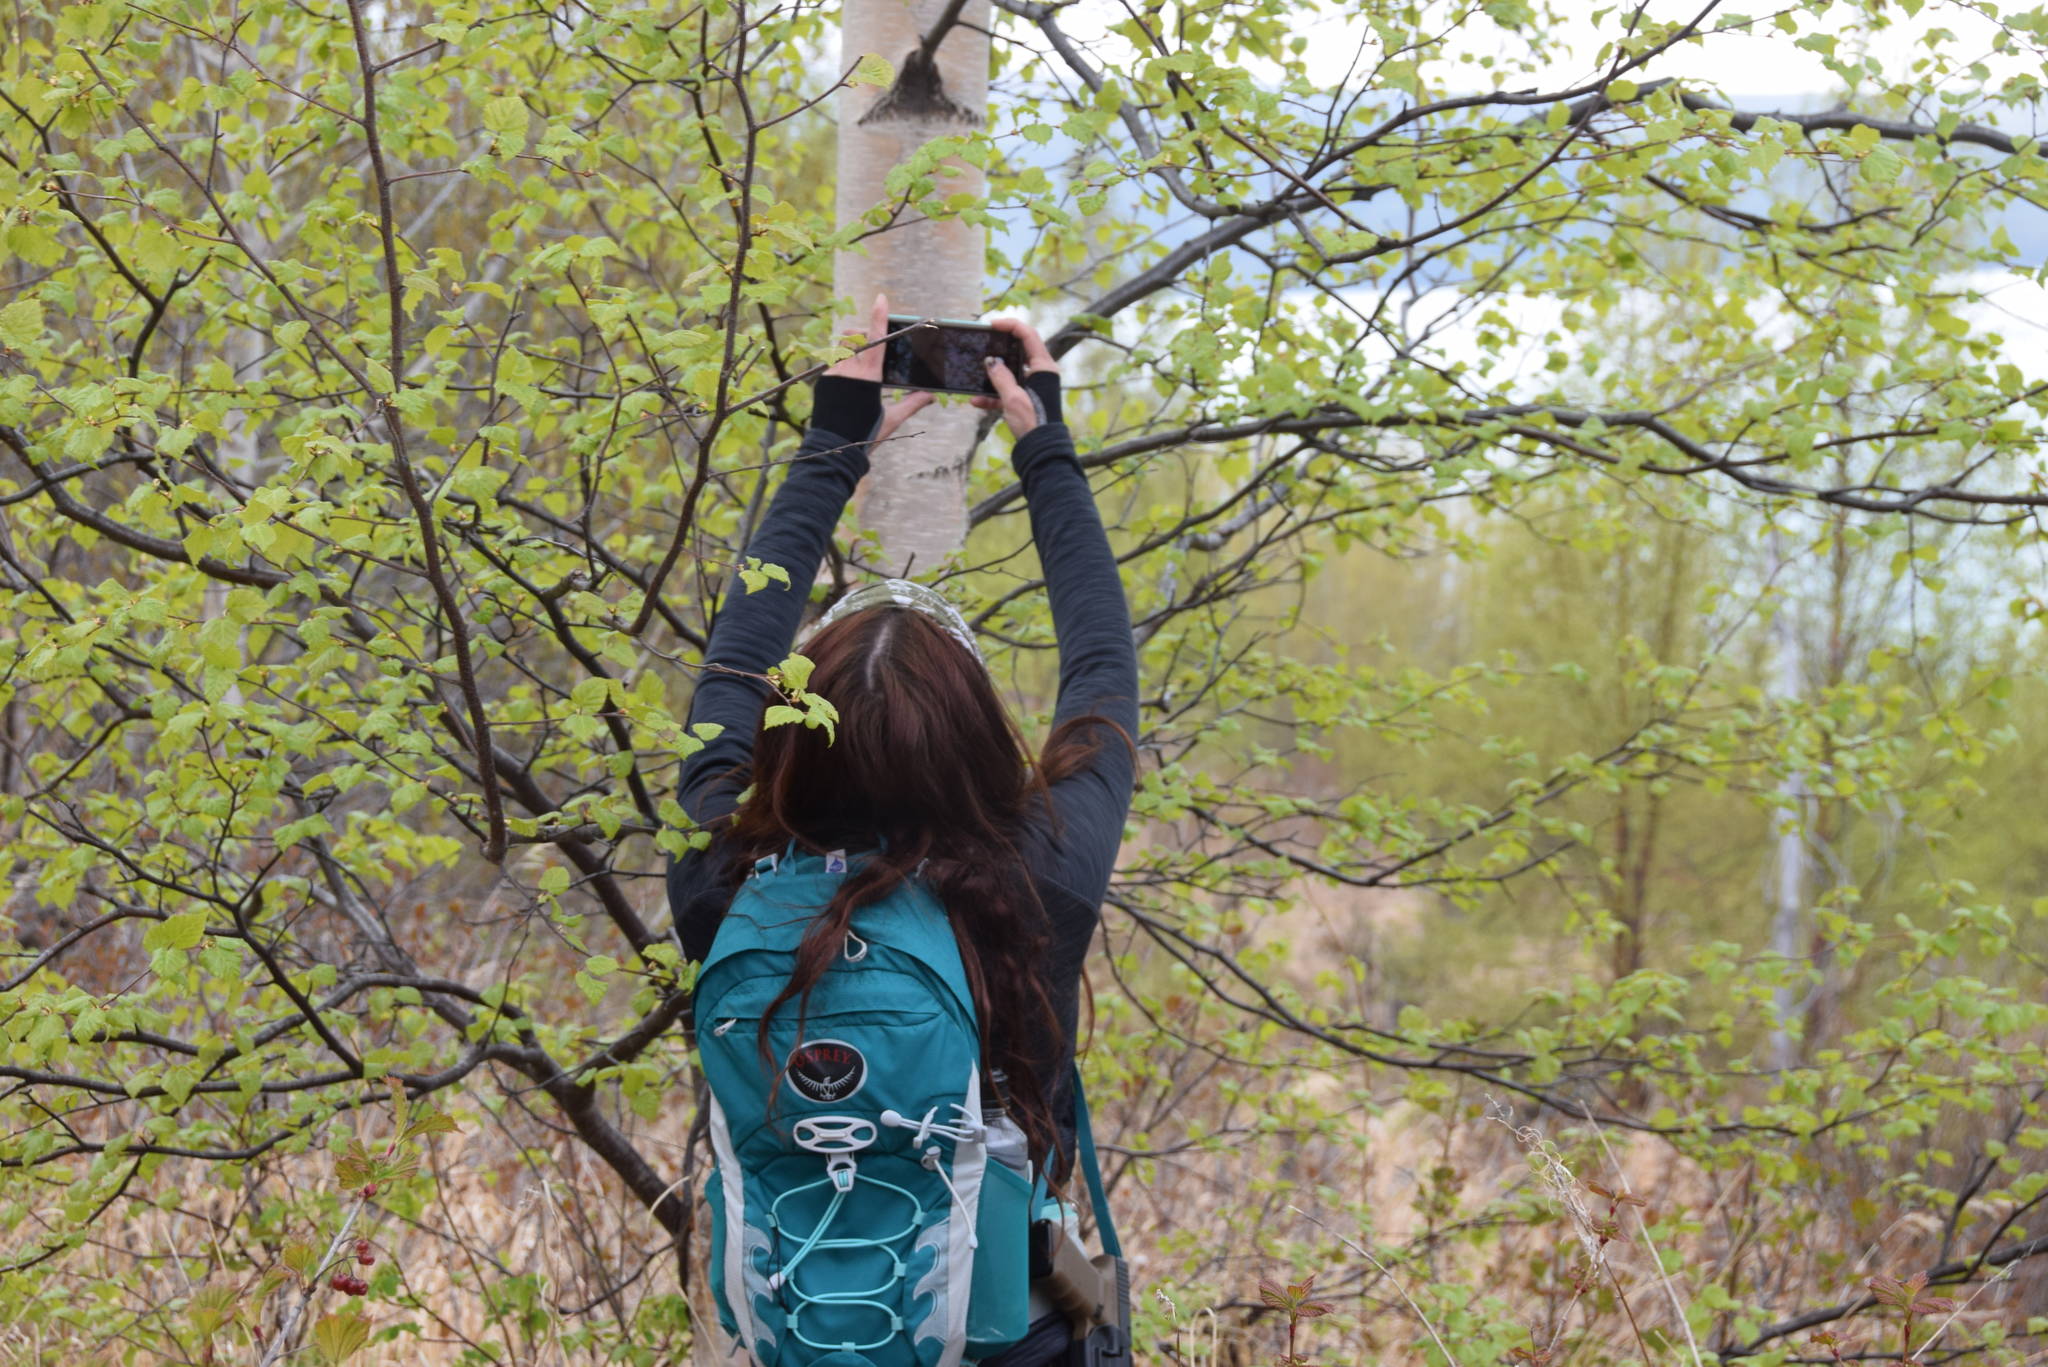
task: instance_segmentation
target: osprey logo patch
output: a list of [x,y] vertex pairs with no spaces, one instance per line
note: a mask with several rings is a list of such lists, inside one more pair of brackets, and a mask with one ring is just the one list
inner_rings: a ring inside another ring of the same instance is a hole
[[838,1040],[821,1039],[802,1043],[790,1053],[785,1065],[785,1076],[791,1088],[806,1100],[819,1103],[834,1103],[843,1101],[859,1092],[864,1084],[867,1070],[864,1056],[854,1046]]

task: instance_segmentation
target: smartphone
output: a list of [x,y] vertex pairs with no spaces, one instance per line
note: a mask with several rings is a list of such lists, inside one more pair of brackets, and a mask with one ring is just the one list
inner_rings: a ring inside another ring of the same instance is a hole
[[1002,359],[1020,381],[1024,372],[1022,344],[1016,336],[981,323],[891,314],[886,322],[890,333],[902,333],[886,343],[881,381],[885,386],[972,395],[995,395],[985,362],[990,355]]

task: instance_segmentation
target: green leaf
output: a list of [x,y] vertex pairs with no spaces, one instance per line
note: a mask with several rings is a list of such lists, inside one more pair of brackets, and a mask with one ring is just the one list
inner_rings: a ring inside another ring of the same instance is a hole
[[786,588],[791,584],[786,568],[778,564],[763,561],[749,556],[743,562],[739,575],[745,592],[752,593],[763,589],[772,581]]
[[827,699],[817,694],[804,694],[805,725],[812,727],[822,727],[826,732],[829,740],[836,740],[836,727],[839,717],[836,707]]
[[223,979],[239,975],[242,969],[242,947],[237,941],[216,939],[199,950],[198,957],[202,968],[210,975]]
[[209,1338],[239,1315],[239,1298],[237,1288],[223,1284],[204,1286],[194,1292],[186,1306],[186,1313],[194,1331],[203,1338]]
[[176,1104],[183,1105],[189,1098],[198,1080],[196,1072],[188,1066],[180,1064],[167,1069],[161,1082],[166,1096]]
[[530,123],[530,111],[518,96],[506,95],[493,98],[485,103],[482,113],[484,127],[512,151],[523,151]]
[[560,865],[552,865],[544,871],[539,881],[540,890],[546,895],[559,895],[567,890],[571,881],[569,871]]
[[1904,166],[1904,162],[1899,153],[1889,146],[1880,144],[1872,149],[1863,159],[1859,168],[1861,178],[1873,184],[1888,185],[1896,182]]
[[806,688],[814,667],[813,662],[801,654],[792,653],[774,667],[777,674],[787,689],[801,692]]
[[281,1255],[281,1262],[302,1280],[310,1279],[318,1267],[321,1254],[318,1249],[305,1240],[293,1240],[286,1244]]
[[32,297],[17,300],[0,308],[0,344],[16,350],[29,346],[40,338],[43,330],[43,310],[41,300]]
[[201,659],[209,667],[226,670],[235,670],[243,663],[242,626],[226,615],[213,618],[202,627],[198,635]]
[[302,819],[280,826],[273,837],[275,846],[280,851],[290,848],[308,837],[333,833],[333,825],[323,813],[313,813]]
[[891,63],[877,54],[869,53],[862,56],[847,79],[849,85],[857,87],[863,86],[885,88],[892,86],[895,81],[895,72]]
[[71,1028],[71,1038],[80,1043],[90,1043],[106,1031],[106,1014],[96,1006],[89,1006],[74,1018]]
[[335,1181],[345,1190],[353,1191],[360,1189],[376,1179],[378,1166],[358,1140],[351,1140],[347,1150],[335,1161]]
[[63,260],[65,251],[62,241],[57,235],[33,224],[13,224],[0,235],[0,241],[4,241],[7,250],[32,265],[43,267],[52,266]]
[[146,228],[136,236],[134,243],[134,259],[149,274],[158,278],[167,277],[184,263],[184,246],[177,234],[166,228]]
[[406,1127],[405,1134],[407,1138],[422,1137],[435,1134],[454,1133],[459,1129],[453,1117],[437,1111],[428,1111],[418,1116]]
[[762,726],[768,727],[804,723],[806,714],[797,708],[785,705],[776,705],[768,708],[763,715]]
[[322,1317],[312,1328],[312,1347],[324,1364],[340,1364],[367,1344],[371,1331],[369,1323],[360,1310],[352,1306],[345,1310]]
[[205,922],[204,913],[195,911],[175,914],[149,927],[143,937],[144,950],[153,952],[161,949],[188,950],[198,945],[203,937]]

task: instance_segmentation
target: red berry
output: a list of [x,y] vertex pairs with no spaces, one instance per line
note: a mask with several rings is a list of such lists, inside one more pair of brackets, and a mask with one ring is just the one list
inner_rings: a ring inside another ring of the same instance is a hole
[[355,1252],[359,1257],[369,1252],[371,1247],[370,1241],[366,1238],[357,1238],[354,1243]]
[[354,1279],[345,1272],[337,1272],[330,1278],[329,1285],[334,1290],[346,1293],[349,1289],[349,1283]]
[[374,1255],[366,1251],[358,1252],[356,1260],[359,1264],[366,1267],[374,1265],[376,1259]]

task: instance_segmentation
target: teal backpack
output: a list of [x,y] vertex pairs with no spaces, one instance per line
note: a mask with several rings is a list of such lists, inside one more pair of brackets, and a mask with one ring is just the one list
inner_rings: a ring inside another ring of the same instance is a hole
[[769,1023],[767,1066],[758,1047],[761,1017],[790,979],[804,933],[847,876],[850,861],[837,853],[763,858],[740,888],[696,980],[695,1013],[702,1067],[711,1096],[709,1125],[715,1165],[704,1188],[712,1219],[710,1278],[721,1323],[760,1367],[953,1367],[994,1355],[1027,1331],[1031,1224],[1047,1204],[1046,1186],[991,1154],[1022,1146],[1013,1125],[985,1116],[976,1010],[950,924],[929,889],[916,877],[854,914],[845,943],[802,1007],[792,998]]

